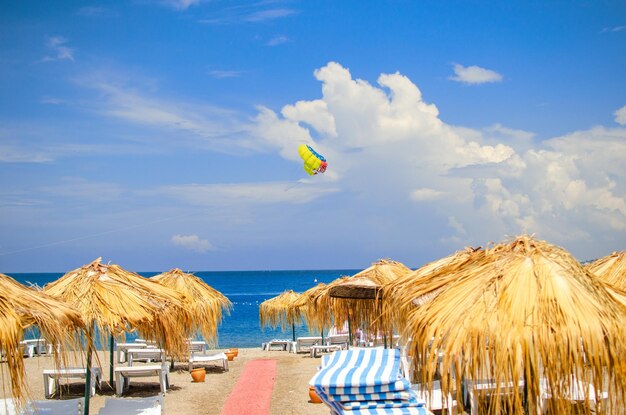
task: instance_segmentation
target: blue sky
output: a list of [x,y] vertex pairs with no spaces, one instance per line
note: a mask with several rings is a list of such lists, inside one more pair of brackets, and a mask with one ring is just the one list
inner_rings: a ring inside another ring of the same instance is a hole
[[[0,272],[69,271],[100,257],[134,271],[282,269],[363,268],[379,258],[393,258],[414,268],[468,246],[483,246],[526,232],[570,250],[581,261],[626,248],[626,4],[621,1],[529,2],[445,1],[265,1],[139,0],[126,2],[40,1],[7,1],[0,6]],[[329,160],[327,173],[308,177],[296,149],[306,142]]]

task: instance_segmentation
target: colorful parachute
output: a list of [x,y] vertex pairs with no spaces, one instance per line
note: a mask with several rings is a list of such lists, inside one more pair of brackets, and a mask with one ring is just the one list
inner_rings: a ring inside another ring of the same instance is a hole
[[318,173],[324,173],[326,169],[328,164],[323,156],[319,154],[309,146],[305,144],[301,144],[298,148],[298,151],[301,157],[304,161],[304,170],[310,175],[314,175]]

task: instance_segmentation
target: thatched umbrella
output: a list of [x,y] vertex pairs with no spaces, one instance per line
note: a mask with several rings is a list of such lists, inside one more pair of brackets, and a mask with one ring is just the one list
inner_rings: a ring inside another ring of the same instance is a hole
[[384,333],[392,335],[393,331],[382,314],[382,308],[381,287],[412,272],[410,268],[399,262],[387,259],[383,259],[374,263],[369,267],[348,278],[341,278],[332,282],[327,292],[328,300],[333,311],[335,325],[342,326],[347,322],[349,327],[350,335],[353,335],[351,326],[356,323],[357,327],[364,325],[373,333]]
[[[403,331],[406,338],[411,337],[410,350],[419,381],[430,386],[435,376],[438,352],[443,352],[441,383],[444,396],[456,388],[457,398],[461,402],[462,378],[470,382],[490,378],[496,385],[517,384],[521,378],[525,382],[522,391],[516,388],[505,394],[495,393],[490,400],[488,413],[535,413],[543,394],[540,382],[546,384],[552,397],[548,409],[555,413],[566,413],[569,409],[566,397],[574,378],[592,386],[598,391],[609,390],[608,404],[596,409],[613,413],[623,413],[626,387],[622,362],[626,347],[623,331],[624,308],[613,296],[605,284],[582,267],[574,257],[563,249],[523,235],[510,242],[498,244],[492,248],[469,255],[469,259],[422,276],[414,288],[397,293],[395,300],[403,310],[408,310]],[[420,307],[415,305],[415,299],[427,299]]]
[[275,328],[279,326],[284,330],[290,325],[292,329],[292,338],[295,342],[295,327],[296,323],[300,324],[302,320],[302,307],[296,306],[296,302],[300,299],[301,295],[291,290],[287,290],[279,295],[261,303],[259,309],[260,323],[262,327],[270,327]]
[[169,287],[182,295],[185,307],[191,315],[193,323],[194,329],[200,332],[206,341],[212,344],[217,344],[217,329],[222,319],[223,312],[229,312],[232,307],[230,300],[220,292],[212,287],[196,276],[190,273],[186,273],[179,269],[173,269],[169,271],[152,277],[149,279],[167,287]]
[[315,286],[307,290],[301,294],[299,299],[294,302],[294,307],[299,308],[305,317],[309,330],[313,330],[316,329],[320,331],[323,339],[323,331],[325,327],[329,327],[332,323],[332,310],[327,304],[327,291],[330,287],[330,284],[320,283]]
[[613,252],[612,254],[596,260],[591,263],[586,265],[585,268],[595,275],[601,278],[611,284],[621,289],[626,290],[626,251],[622,251],[620,252]]
[[[6,377],[10,377],[9,388],[9,394],[21,404],[28,393],[28,385],[25,381],[24,363],[20,342],[23,337],[25,328],[34,325],[38,327],[43,337],[52,344],[64,345],[68,346],[76,342],[77,329],[84,329],[84,325],[77,311],[63,303],[39,291],[26,287],[4,274],[0,274],[0,349],[6,353],[7,365],[0,365],[0,378],[4,389]],[[55,363],[58,367],[64,355],[54,353]],[[58,350],[63,351],[67,347],[62,347]]]
[[[75,307],[80,313],[91,335],[97,328],[103,341],[107,333],[111,338],[110,376],[113,383],[113,337],[122,336],[129,329],[135,329],[145,338],[156,341],[173,356],[181,356],[185,354],[187,345],[186,340],[191,332],[191,322],[189,313],[185,311],[180,295],[172,290],[113,264],[107,265],[101,263],[101,257],[89,264],[69,272],[59,279],[46,285],[43,291]],[[89,410],[89,372],[91,368],[91,357],[94,347],[91,340],[87,347],[87,377],[85,393],[85,415]]]

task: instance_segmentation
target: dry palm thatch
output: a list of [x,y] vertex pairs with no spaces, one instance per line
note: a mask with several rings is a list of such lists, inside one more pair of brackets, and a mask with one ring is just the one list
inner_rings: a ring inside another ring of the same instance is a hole
[[601,278],[611,284],[623,290],[626,290],[626,251],[619,252],[614,252],[610,255],[599,259],[585,266],[585,268],[595,275]]
[[[461,401],[462,380],[492,379],[496,384],[517,384],[521,378],[525,387],[491,395],[486,412],[490,414],[509,413],[535,413],[541,397],[541,379],[553,397],[547,402],[550,413],[567,413],[570,408],[565,396],[574,378],[594,386],[596,391],[609,391],[609,400],[596,410],[602,413],[625,413],[626,386],[622,362],[625,350],[625,339],[622,328],[625,315],[623,308],[609,292],[605,284],[586,270],[566,250],[523,235],[510,242],[498,244],[467,262],[463,262],[454,269],[447,268],[444,275],[436,271],[421,278],[418,288],[405,296],[401,293],[394,298],[404,310],[413,307],[406,317],[405,336],[412,339],[409,347],[418,381],[428,385],[435,379],[437,353],[442,351],[441,380],[443,392],[457,390],[457,400]],[[423,306],[415,306],[415,299],[440,291]],[[592,411],[588,403],[584,409],[588,414]],[[442,278],[449,282],[442,288]]]
[[332,312],[329,306],[324,303],[325,295],[330,286],[320,282],[319,284],[309,289],[302,293],[299,299],[295,301],[294,306],[300,309],[303,313],[306,319],[309,330],[324,330],[332,325]]
[[296,306],[296,302],[300,299],[301,295],[291,290],[287,290],[279,295],[261,303],[259,310],[261,327],[270,327],[275,328],[279,326],[284,330],[289,326],[302,323],[302,308]]
[[181,357],[187,354],[187,339],[191,332],[191,317],[185,309],[180,295],[173,290],[113,264],[107,265],[101,263],[101,257],[90,264],[69,272],[56,281],[48,284],[43,288],[45,292],[64,301],[79,310],[83,320],[89,328],[96,326],[105,345],[104,337],[107,333],[116,337],[123,336],[126,331],[135,329],[145,338],[156,341],[172,355]]
[[[4,395],[12,396],[20,403],[28,394],[28,386],[25,379],[22,348],[20,344],[24,334],[24,329],[33,325],[37,325],[43,337],[52,344],[60,345],[61,353],[77,342],[77,329],[83,329],[84,325],[77,311],[71,308],[64,303],[36,290],[24,286],[4,274],[0,274],[0,349],[6,354],[7,364],[0,365],[0,378],[3,390],[9,384],[9,393]],[[54,353],[55,363],[59,367],[65,355]]]
[[230,300],[220,292],[207,284],[195,275],[189,273],[185,273],[179,269],[173,269],[165,273],[159,274],[149,279],[170,288],[182,295],[185,307],[191,315],[193,323],[194,329],[200,332],[206,341],[213,344],[217,344],[217,329],[222,320],[223,312],[229,312],[232,307]]
[[359,327],[364,327],[369,333],[385,333],[392,335],[391,326],[382,313],[381,287],[412,272],[410,268],[399,262],[386,259],[378,261],[351,277],[336,280],[331,283],[326,296],[319,302],[324,306],[330,306],[333,312],[335,325],[341,327],[347,322],[351,323],[351,329],[354,330]]
[[[384,328],[386,332],[392,331],[401,332],[406,325],[407,315],[414,310],[416,305],[423,305],[444,291],[447,286],[456,278],[454,272],[458,269],[476,260],[485,254],[483,249],[468,247],[451,255],[424,265],[418,269],[382,285],[383,311],[385,318],[385,323],[391,325]],[[437,274],[437,278],[430,280],[431,290],[424,294],[420,283],[424,277],[429,277]],[[412,302],[405,302],[401,300],[408,297],[415,298]]]

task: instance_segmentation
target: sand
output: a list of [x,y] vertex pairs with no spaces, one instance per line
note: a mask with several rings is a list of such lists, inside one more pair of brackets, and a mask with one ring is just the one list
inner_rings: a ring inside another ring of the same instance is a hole
[[[188,365],[183,362],[176,363],[170,375],[170,388],[165,396],[165,413],[178,415],[199,414],[219,415],[246,362],[252,359],[275,359],[277,363],[277,372],[270,409],[270,415],[308,415],[329,414],[329,409],[326,405],[309,403],[308,382],[317,370],[320,363],[320,358],[311,358],[308,353],[295,354],[282,351],[265,351],[257,349],[239,349],[239,356],[229,363],[229,372],[223,372],[220,363],[210,363],[206,364],[207,374],[204,383],[193,383],[188,370]],[[51,358],[44,356],[24,359],[32,399],[44,399],[43,378],[42,373],[44,369],[54,368]],[[109,384],[109,364],[108,353],[99,353],[103,374],[102,387],[90,401],[90,413],[96,414],[103,405],[106,397],[115,396],[115,391]],[[158,376],[147,378],[133,378],[130,383],[130,389],[123,397],[143,397],[159,394]],[[84,383],[77,380],[62,388],[62,398],[75,398],[83,396]],[[4,398],[4,392],[0,389],[0,396]]]

